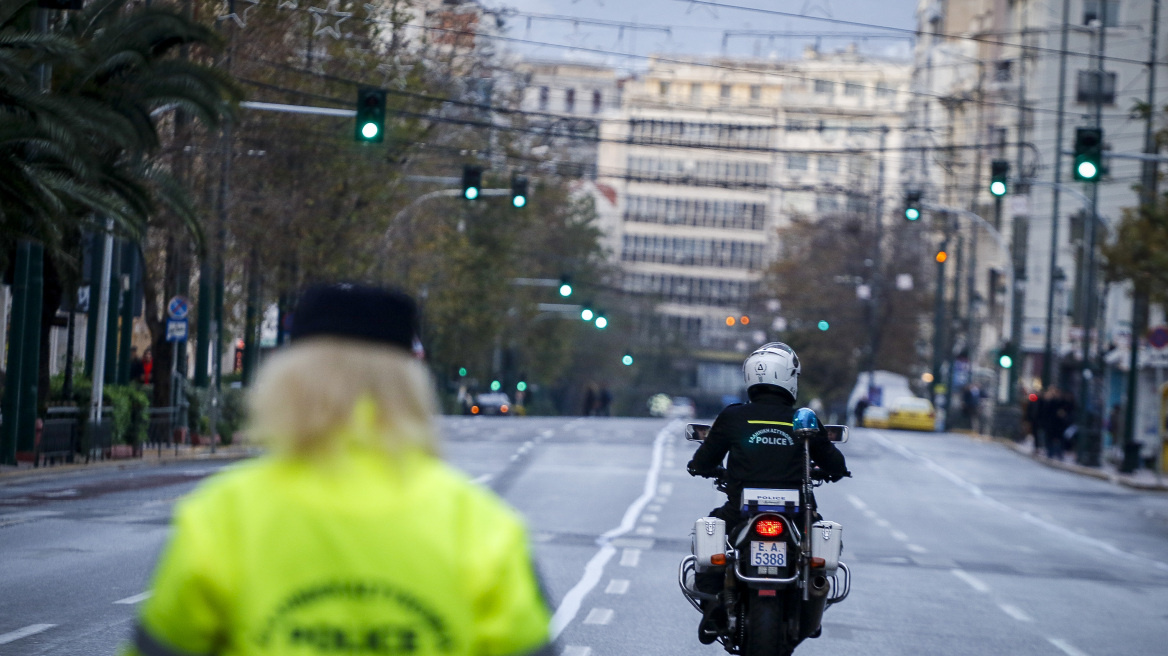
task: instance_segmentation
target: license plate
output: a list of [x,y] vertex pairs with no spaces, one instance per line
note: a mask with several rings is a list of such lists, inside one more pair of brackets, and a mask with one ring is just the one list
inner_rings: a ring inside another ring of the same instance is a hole
[[757,567],[786,567],[787,546],[786,542],[780,541],[751,541],[751,552],[750,565]]

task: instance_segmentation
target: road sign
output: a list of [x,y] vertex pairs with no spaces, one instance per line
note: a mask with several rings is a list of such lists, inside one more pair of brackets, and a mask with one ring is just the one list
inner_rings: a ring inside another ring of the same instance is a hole
[[1163,348],[1168,345],[1168,328],[1161,326],[1148,331],[1148,341],[1150,345],[1156,348]]
[[188,318],[190,307],[189,301],[185,297],[179,296],[175,296],[170,299],[167,308],[168,315],[171,319],[178,320],[184,320]]
[[187,341],[189,334],[189,324],[187,319],[169,319],[167,323],[166,340],[170,342],[178,342]]

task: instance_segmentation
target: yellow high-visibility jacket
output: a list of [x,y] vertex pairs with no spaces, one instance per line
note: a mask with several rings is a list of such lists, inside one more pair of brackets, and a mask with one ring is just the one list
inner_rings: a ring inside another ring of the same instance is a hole
[[432,456],[416,450],[389,457],[357,440],[339,440],[348,446],[321,460],[270,455],[212,477],[176,507],[171,538],[155,572],[152,595],[143,605],[130,654],[298,655],[303,654],[505,656],[534,653],[548,641],[549,611],[534,571],[525,528],[516,513],[495,496]]

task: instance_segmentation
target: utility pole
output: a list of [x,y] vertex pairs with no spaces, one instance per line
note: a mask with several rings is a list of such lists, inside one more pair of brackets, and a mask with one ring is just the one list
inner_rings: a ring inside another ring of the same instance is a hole
[[[1145,330],[1148,319],[1148,289],[1141,281],[1133,281],[1129,369],[1127,383],[1127,393],[1122,440],[1124,457],[1120,470],[1129,474],[1138,467],[1139,445],[1135,440],[1135,424],[1138,401],[1139,334]],[[1158,154],[1154,126],[1156,111],[1155,88],[1160,0],[1152,0],[1151,28],[1148,61],[1147,112],[1145,127],[1145,154]],[[1142,161],[1141,204],[1145,211],[1152,212],[1157,202],[1157,163],[1153,158]]]
[[[1020,397],[1019,374],[1024,360],[1023,337],[1023,322],[1026,276],[1025,265],[1028,247],[1028,216],[1015,212],[1011,216],[1013,240],[1014,289],[1012,296],[1010,339],[1018,355],[1017,360],[1008,370],[1008,404],[1018,403]],[[1025,68],[1027,32],[1023,16],[1023,28],[1021,32],[1018,66],[1018,122],[1016,131],[1017,137],[1015,165],[1019,180],[1023,180],[1023,149],[1025,141],[1026,119],[1026,73]],[[1025,196],[1029,191],[1022,184],[1015,185],[1014,193],[1019,196]]]
[[1062,159],[1065,116],[1066,86],[1066,68],[1069,28],[1068,20],[1069,16],[1070,0],[1063,0],[1061,37],[1059,60],[1058,99],[1053,178],[1055,185],[1052,190],[1051,234],[1048,279],[1046,318],[1043,358],[1042,383],[1044,388],[1054,385],[1057,373],[1054,369],[1054,349],[1053,345],[1054,325],[1054,299],[1056,288],[1057,257],[1059,244],[1058,240],[1060,219],[1059,212],[1060,191],[1058,186],[1061,182],[1063,163]]
[[[1097,424],[1090,418],[1093,407],[1093,379],[1096,374],[1090,363],[1090,347],[1095,326],[1096,284],[1096,267],[1095,256],[1097,248],[1098,222],[1098,203],[1099,183],[1097,177],[1091,184],[1091,208],[1086,227],[1087,241],[1084,260],[1086,269],[1084,277],[1086,297],[1082,321],[1081,368],[1076,439],[1077,445],[1077,463],[1088,466],[1097,466],[1099,454],[1089,432],[1093,435]],[[1104,59],[1106,32],[1105,10],[1097,21],[1098,39],[1097,46],[1097,70],[1094,88],[1095,98],[1095,111],[1094,124],[1097,129],[1102,129],[1102,114],[1104,79]]]
[[[943,386],[942,369],[946,347],[946,335],[945,324],[946,320],[945,301],[945,262],[947,258],[937,257],[935,302],[934,307],[934,334],[932,371],[933,379],[931,386],[931,401],[935,402],[939,392],[939,388]],[[943,239],[937,252],[947,251],[953,224],[952,218],[948,213],[944,213],[945,226]],[[947,426],[949,409],[945,408],[945,425]]]
[[880,134],[877,188],[875,207],[875,228],[872,285],[869,306],[869,340],[867,364],[869,394],[875,385],[874,372],[877,352],[879,348],[878,329],[878,317],[883,285],[883,256],[882,252],[883,230],[883,207],[885,172],[885,157],[886,137],[890,128],[882,126]]

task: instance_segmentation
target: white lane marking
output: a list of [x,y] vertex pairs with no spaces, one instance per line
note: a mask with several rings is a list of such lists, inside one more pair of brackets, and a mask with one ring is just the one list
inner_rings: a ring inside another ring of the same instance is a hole
[[874,431],[868,434],[885,447],[903,455],[909,459],[918,461],[939,475],[949,480],[999,512],[1009,516],[1019,517],[1026,521],[1073,540],[1115,556],[1120,556],[1145,566],[1151,565],[1162,571],[1168,571],[1168,563],[1134,554],[1123,550],[1110,543],[1084,535],[1053,523],[1030,512],[1017,509],[986,495],[981,488],[931,460],[889,440],[878,432]]
[[658,496],[653,499],[654,503],[659,504],[663,504],[667,502],[667,498],[663,496]]
[[883,528],[888,528],[892,525],[888,520],[882,519],[877,519],[876,522],[877,525]]
[[147,591],[142,593],[112,602],[115,604],[131,605],[136,604],[149,598],[153,592]]
[[636,567],[639,565],[639,561],[641,554],[641,550],[634,548],[627,548],[623,550],[620,562],[620,566],[631,567]]
[[487,473],[489,474],[484,474],[472,480],[473,483],[478,484],[485,484],[493,478],[493,474]]
[[1021,622],[1031,622],[1035,621],[1031,617],[1018,607],[1009,604],[999,603],[999,608],[1014,619]]
[[876,513],[870,509],[865,509],[863,512],[866,517],[875,521],[878,517],[877,513]]
[[898,530],[893,530],[889,532],[893,538],[899,541],[907,542],[908,536],[904,533]]
[[654,534],[655,529],[651,526],[640,526],[635,529],[635,534],[640,535],[650,535]]
[[591,656],[591,648],[586,646],[578,646],[572,645],[567,647],[561,652],[561,656]]
[[630,585],[630,581],[626,579],[611,579],[604,593],[611,594],[626,594]]
[[921,554],[929,553],[927,549],[919,545],[913,544],[908,544],[907,546],[908,550],[914,553]]
[[658,504],[647,506],[646,511],[649,512],[656,513],[661,512],[662,506]]
[[645,523],[657,523],[659,519],[657,515],[651,514],[646,514],[641,517],[641,521]]
[[47,630],[56,626],[55,624],[33,624],[4,634],[0,634],[0,644],[6,644]]
[[69,488],[70,489],[65,489],[43,493],[42,496],[49,498],[60,498],[65,497],[76,496],[80,493],[77,489]]
[[989,587],[983,582],[975,577],[960,569],[952,569],[951,573],[969,585],[975,590],[982,593],[989,593]]
[[513,462],[517,461],[519,459],[520,455],[518,453],[510,456],[510,461]]
[[552,437],[554,434],[554,430],[550,429],[547,429],[540,434],[541,437],[548,438]]
[[1066,640],[1053,638],[1048,638],[1049,642],[1069,656],[1088,656],[1086,653],[1076,648],[1068,642]]
[[[668,495],[672,490],[672,483],[657,483],[662,465],[664,444],[677,429],[677,422],[671,422],[659,432],[654,441],[650,465],[647,471],[642,494],[628,506],[619,526],[604,533],[598,538],[599,550],[586,565],[581,578],[568,592],[554,612],[549,629],[551,641],[555,641],[578,613],[583,599],[599,582],[605,567],[617,550],[611,544],[612,540],[631,531],[638,517],[656,493]],[[626,548],[622,558],[622,565],[630,550]],[[637,550],[635,558],[638,562],[641,551]]]
[[847,495],[847,500],[858,510],[864,511],[867,507],[866,504],[859,498],[854,495]]
[[614,612],[612,609],[598,608],[593,608],[588,614],[583,622],[584,624],[605,625],[609,624],[614,616]]

